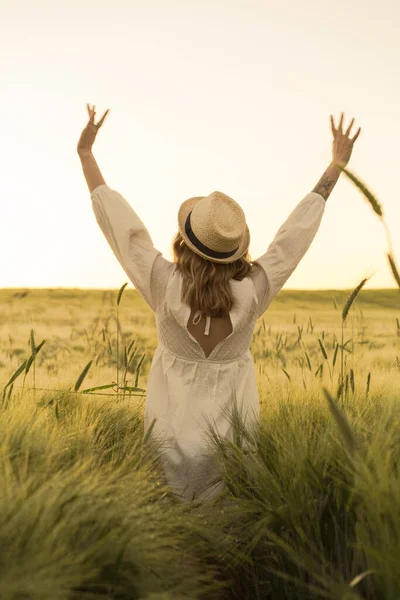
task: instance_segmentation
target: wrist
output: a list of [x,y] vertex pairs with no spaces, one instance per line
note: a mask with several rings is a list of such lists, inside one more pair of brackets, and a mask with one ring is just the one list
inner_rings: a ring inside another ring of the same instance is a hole
[[330,166],[332,169],[336,169],[339,173],[347,166],[347,163],[345,163],[339,160],[332,159]]
[[319,181],[312,191],[317,193],[321,195],[326,201],[328,198],[341,174],[341,169],[337,165],[333,159],[329,165]]

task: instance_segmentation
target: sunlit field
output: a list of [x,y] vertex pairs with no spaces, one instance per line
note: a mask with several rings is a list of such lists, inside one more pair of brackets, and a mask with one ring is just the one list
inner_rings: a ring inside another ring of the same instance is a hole
[[[0,290],[0,381],[5,385],[15,371],[32,354],[31,333],[33,329],[35,345],[45,342],[36,356],[35,383],[32,365],[25,377],[25,388],[65,389],[74,386],[84,367],[93,359],[81,389],[115,383],[123,378],[125,370],[125,346],[133,355],[124,378],[132,386],[137,377],[139,387],[144,388],[153,353],[157,345],[154,315],[134,289],[127,287],[122,292],[118,303],[118,291],[107,290],[19,289]],[[339,381],[342,353],[339,348],[333,365],[335,346],[342,343],[342,312],[351,291],[290,291],[282,290],[256,327],[251,348],[254,357],[262,403],[271,405],[271,399],[294,394],[299,382],[305,391],[326,385],[336,392]],[[348,376],[353,368],[357,390],[365,389],[368,373],[371,373],[371,391],[393,386],[400,359],[400,292],[396,289],[384,290],[361,290],[344,321],[343,360]],[[15,391],[23,385],[24,371],[14,383]],[[115,387],[98,393],[117,395]]]
[[[162,445],[151,437],[142,439],[146,380],[157,341],[153,314],[130,285],[122,291],[54,290],[1,290],[0,295],[0,370],[1,392],[0,421],[0,542],[2,549],[0,571],[1,599],[58,599],[121,598],[166,599],[302,599],[319,598],[398,599],[400,595],[400,472],[400,290],[360,290],[342,318],[351,291],[281,291],[255,328],[252,345],[260,397],[261,421],[257,437],[241,426],[240,417],[233,415],[237,434],[233,441],[213,438],[220,474],[226,484],[226,494],[212,503],[193,502],[185,506],[175,501],[162,476]],[[244,440],[254,446],[250,454],[241,447]]]

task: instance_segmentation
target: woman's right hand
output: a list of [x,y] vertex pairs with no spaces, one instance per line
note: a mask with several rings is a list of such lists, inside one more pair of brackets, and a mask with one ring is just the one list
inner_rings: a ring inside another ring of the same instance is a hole
[[344,134],[342,128],[344,113],[341,113],[340,121],[337,130],[335,127],[333,117],[334,116],[330,115],[332,132],[334,139],[332,147],[332,162],[339,165],[344,168],[348,163],[350,159],[354,143],[360,134],[361,129],[360,126],[354,137],[350,139],[349,135],[354,121],[354,117]]

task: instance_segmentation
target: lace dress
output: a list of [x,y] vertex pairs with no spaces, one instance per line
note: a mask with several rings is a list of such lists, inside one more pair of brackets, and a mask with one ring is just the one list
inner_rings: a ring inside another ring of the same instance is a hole
[[[205,429],[206,421],[211,422],[222,436],[232,436],[231,425],[224,412],[231,409],[235,401],[246,422],[258,422],[259,406],[254,364],[250,346],[257,319],[262,315],[297,266],[309,247],[317,232],[325,209],[325,200],[320,194],[311,192],[302,199],[282,225],[265,253],[257,261],[252,274],[241,281],[230,280],[234,302],[230,315],[233,330],[224,340],[217,344],[207,358],[198,341],[186,329],[192,308],[181,300],[182,278],[175,264],[167,260],[154,247],[146,227],[122,195],[105,184],[97,187],[91,194],[92,206],[98,223],[112,250],[132,283],[154,312],[158,338],[158,345],[154,354],[148,379],[145,407],[145,432],[155,418],[153,433],[164,442],[165,469],[166,479],[182,502],[196,498],[210,498],[221,492],[222,484],[209,486],[216,474],[212,455],[209,451]],[[208,316],[204,333],[208,335],[213,321]],[[198,311],[193,318],[197,322],[202,316]]]

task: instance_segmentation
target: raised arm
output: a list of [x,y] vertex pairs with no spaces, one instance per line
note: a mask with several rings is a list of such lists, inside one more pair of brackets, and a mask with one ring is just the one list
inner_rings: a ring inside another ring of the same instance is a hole
[[92,109],[88,103],[87,108],[89,116],[89,120],[82,132],[77,147],[77,151],[81,161],[83,171],[90,193],[92,193],[97,187],[106,183],[92,153],[92,147],[99,129],[102,125],[110,109],[106,110],[103,116],[97,124],[94,123],[95,107],[94,105]]
[[88,106],[90,119],[80,138],[77,149],[82,165],[83,171],[90,193],[92,201],[92,207],[97,221],[104,235],[120,264],[139,293],[155,312],[163,300],[168,280],[173,268],[173,264],[163,258],[160,252],[154,247],[149,233],[141,220],[131,206],[121,194],[107,185],[92,153],[92,146],[98,130],[105,118],[108,110],[98,124],[94,124],[94,110]]
[[351,155],[354,142],[359,135],[361,128],[359,128],[356,134],[353,138],[348,138],[354,121],[354,117],[344,134],[342,130],[343,119],[344,113],[342,113],[338,128],[336,130],[332,115],[330,115],[332,133],[334,137],[332,151],[332,161],[312,191],[319,194],[327,200],[337,181],[342,170],[336,165],[345,167],[349,161]]
[[325,208],[326,201],[340,175],[341,170],[337,165],[344,167],[348,162],[351,155],[353,144],[360,132],[360,128],[352,140],[348,137],[354,118],[344,134],[342,130],[343,112],[338,128],[335,128],[332,116],[331,121],[332,131],[334,138],[333,144],[332,161],[313,190],[301,200],[277,232],[266,253],[253,262],[256,266],[252,275],[259,303],[258,316],[262,315],[298,265],[310,246],[319,228]]

